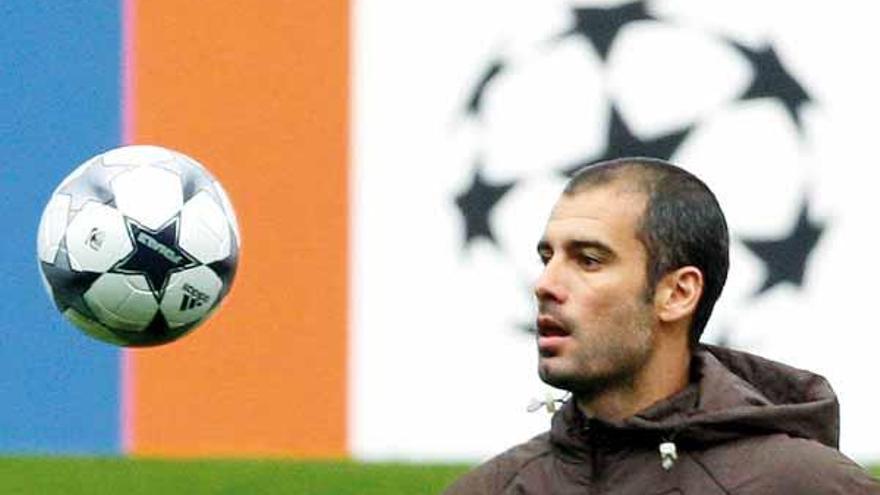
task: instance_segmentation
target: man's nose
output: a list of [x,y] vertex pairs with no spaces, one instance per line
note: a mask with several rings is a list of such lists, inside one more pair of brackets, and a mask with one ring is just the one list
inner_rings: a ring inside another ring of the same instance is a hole
[[545,265],[542,273],[535,283],[534,290],[535,295],[538,301],[553,301],[559,303],[565,302],[567,293],[561,277],[559,262],[558,264],[552,259]]

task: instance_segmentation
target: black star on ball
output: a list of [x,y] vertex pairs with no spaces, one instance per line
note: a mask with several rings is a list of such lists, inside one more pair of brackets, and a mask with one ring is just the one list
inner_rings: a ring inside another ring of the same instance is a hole
[[493,209],[505,194],[515,185],[515,181],[492,184],[486,181],[481,172],[481,166],[476,166],[472,181],[467,190],[457,195],[455,199],[455,203],[465,221],[465,247],[481,237],[496,245],[497,243],[488,220]]
[[626,156],[633,156],[657,158],[665,160],[669,160],[678,149],[693,129],[692,125],[648,139],[643,139],[637,136],[632,132],[614,104],[611,107],[606,146],[600,156],[580,162],[563,170],[564,175],[571,177],[580,168],[599,162]]
[[797,222],[792,231],[787,235],[779,239],[767,240],[746,239],[742,241],[745,246],[761,259],[765,266],[767,272],[764,282],[754,295],[759,295],[784,282],[790,283],[798,287],[802,287],[805,272],[808,259],[814,250],[824,230],[824,226],[810,220],[808,213],[808,204],[805,200],[799,214]]
[[163,293],[169,277],[171,273],[198,265],[197,261],[178,245],[179,215],[175,217],[157,230],[152,230],[141,225],[131,219],[125,218],[128,230],[134,249],[129,255],[111,268],[109,272],[128,274],[139,274],[144,276],[158,301]]
[[47,286],[51,291],[56,305],[62,312],[72,307],[82,314],[89,315],[91,311],[86,305],[82,296],[103,273],[78,271],[71,267],[67,252],[66,241],[62,241],[52,263],[40,262],[43,274],[48,282]]
[[562,36],[581,35],[590,41],[603,61],[607,61],[613,43],[622,29],[627,25],[634,22],[648,20],[657,20],[648,13],[644,0],[608,8],[573,8],[574,26]]
[[762,98],[771,98],[776,99],[783,105],[795,124],[799,131],[803,130],[800,115],[800,110],[803,105],[812,101],[809,95],[804,88],[784,66],[773,48],[768,46],[755,50],[733,41],[729,42],[746,58],[753,70],[753,78],[749,86],[740,97],[741,100],[746,100]]

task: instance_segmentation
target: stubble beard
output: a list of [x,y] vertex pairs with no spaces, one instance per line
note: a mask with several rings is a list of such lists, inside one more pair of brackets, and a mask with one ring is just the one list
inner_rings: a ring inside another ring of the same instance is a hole
[[571,392],[578,400],[589,401],[611,390],[632,389],[640,372],[651,357],[654,348],[653,329],[653,318],[647,306],[639,301],[628,307],[619,309],[605,324],[612,330],[599,338],[594,338],[587,342],[581,341],[577,354],[570,357],[571,362],[566,369],[555,369],[551,366],[539,365],[539,376],[548,385]]

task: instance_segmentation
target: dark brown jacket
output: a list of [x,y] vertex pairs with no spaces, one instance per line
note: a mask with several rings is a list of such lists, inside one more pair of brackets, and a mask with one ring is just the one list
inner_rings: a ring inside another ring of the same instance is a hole
[[[701,495],[728,494],[880,494],[880,484],[838,451],[838,402],[825,378],[745,353],[705,345],[695,353],[692,368],[693,382],[687,389],[617,424],[585,418],[570,400],[553,416],[551,430],[494,458],[465,475],[446,491],[447,495],[480,494],[678,494]],[[661,445],[666,452],[664,466]]]

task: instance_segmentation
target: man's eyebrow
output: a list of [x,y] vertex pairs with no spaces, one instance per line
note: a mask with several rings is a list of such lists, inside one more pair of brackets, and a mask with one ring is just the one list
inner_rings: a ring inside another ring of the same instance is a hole
[[598,251],[602,254],[609,257],[616,256],[616,252],[609,246],[601,241],[593,240],[579,240],[578,239],[567,241],[566,245],[567,249],[577,250],[592,249]]
[[[609,246],[601,241],[588,239],[573,239],[565,242],[565,248],[571,250],[575,250],[592,249],[598,251],[602,254],[609,257],[616,256],[616,252]],[[539,253],[550,248],[550,243],[543,239],[538,242],[536,248]]]

